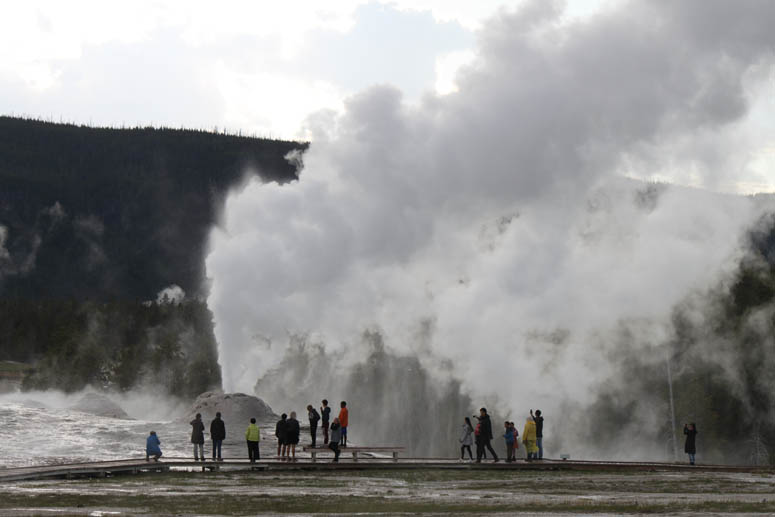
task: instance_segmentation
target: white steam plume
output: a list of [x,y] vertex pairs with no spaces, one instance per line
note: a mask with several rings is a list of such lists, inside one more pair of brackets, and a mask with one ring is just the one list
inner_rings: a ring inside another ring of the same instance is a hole
[[[352,350],[364,328],[379,328],[392,350],[451,360],[454,373],[474,397],[498,395],[505,410],[525,411],[527,407],[558,408],[562,402],[587,403],[591,384],[610,368],[601,335],[627,319],[647,320],[643,342],[660,342],[672,306],[692,290],[708,287],[729,271],[740,257],[741,236],[761,211],[747,198],[622,179],[636,163],[640,177],[668,168],[696,170],[702,183],[713,186],[727,175],[728,158],[750,150],[732,148],[734,123],[745,117],[749,100],[747,86],[771,68],[775,36],[768,26],[775,17],[775,3],[704,1],[624,3],[591,19],[570,25],[558,23],[562,10],[549,1],[529,2],[517,13],[501,13],[482,29],[476,61],[458,77],[458,92],[444,96],[427,95],[417,107],[402,103],[400,92],[388,86],[375,87],[350,98],[342,115],[310,118],[313,140],[300,181],[287,185],[253,183],[228,199],[222,227],[213,230],[207,273],[212,282],[209,305],[214,314],[225,389],[246,391],[282,358],[290,334],[311,332],[331,350]],[[431,337],[419,343],[415,336],[422,321],[433,321]]]

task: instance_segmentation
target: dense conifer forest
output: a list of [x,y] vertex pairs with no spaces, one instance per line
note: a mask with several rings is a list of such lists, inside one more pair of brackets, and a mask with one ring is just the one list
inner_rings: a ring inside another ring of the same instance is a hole
[[[191,396],[220,383],[211,316],[203,301],[204,260],[208,234],[230,189],[237,187],[251,170],[267,181],[287,182],[296,178],[297,165],[285,158],[293,150],[303,151],[307,144],[179,129],[135,128],[130,129],[98,128],[0,116],[0,359],[35,363],[35,373],[26,379],[25,387],[76,390],[90,384],[127,389],[152,377],[173,394]],[[157,302],[157,293],[171,285],[181,286],[187,296],[182,303]]]

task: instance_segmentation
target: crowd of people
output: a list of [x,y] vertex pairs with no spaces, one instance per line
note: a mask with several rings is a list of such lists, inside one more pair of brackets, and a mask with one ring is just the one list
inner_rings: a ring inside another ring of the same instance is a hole
[[[492,423],[486,408],[481,408],[478,416],[474,415],[478,422],[475,428],[469,417],[465,417],[459,440],[461,445],[460,452],[460,462],[465,461],[465,453],[468,453],[469,461],[474,461],[471,449],[472,442],[476,444],[476,463],[481,463],[482,459],[487,459],[487,450],[491,455],[495,463],[499,461],[498,456],[492,447],[493,434]],[[543,419],[540,409],[535,412],[531,409],[523,430],[522,439],[527,454],[526,459],[530,461],[543,459]],[[505,420],[503,437],[506,445],[506,462],[516,462],[516,452],[519,447],[519,433],[514,422]]]
[[[339,415],[331,420],[331,409],[324,398],[319,412],[311,405],[307,405],[311,442],[311,447],[317,447],[317,430],[320,423],[323,431],[323,446],[334,452],[334,462],[338,462],[341,448],[347,446],[347,429],[349,421],[349,412],[346,401],[341,401]],[[281,461],[296,462],[296,448],[300,440],[301,427],[295,411],[291,411],[290,415],[283,413],[275,428],[275,435],[277,439],[277,455]],[[205,461],[204,446],[205,426],[200,412],[189,422],[192,428],[191,439],[194,461]],[[221,413],[217,412],[210,425],[210,434],[212,442],[212,461],[222,461],[222,444],[226,437],[225,424],[221,417]],[[245,433],[249,461],[252,463],[260,459],[259,445],[261,437],[255,418],[251,418]],[[146,462],[152,458],[157,462],[162,455],[161,443],[155,431],[151,431],[146,441]]]
[[[347,447],[347,430],[349,422],[349,413],[346,401],[341,401],[339,415],[331,420],[331,410],[327,400],[323,398],[319,411],[311,405],[307,406],[311,443],[312,448],[317,447],[317,432],[319,423],[323,431],[323,447],[329,448],[334,454],[334,462],[338,462],[342,447]],[[466,451],[470,462],[474,461],[471,445],[476,444],[476,464],[486,459],[488,450],[496,464],[499,459],[491,444],[494,437],[492,422],[484,406],[474,418],[478,421],[475,427],[469,417],[464,418],[460,435],[460,462],[465,461]],[[296,448],[300,440],[301,427],[295,411],[291,411],[290,416],[284,413],[276,424],[277,454],[281,461],[296,462]],[[531,411],[524,424],[521,442],[525,447],[527,461],[543,461],[543,433],[544,419],[540,410]],[[210,424],[210,434],[212,442],[212,461],[222,461],[222,445],[226,435],[225,424],[218,411]],[[191,441],[195,461],[205,461],[204,448],[204,423],[200,412],[190,423],[192,427]],[[515,462],[521,437],[513,421],[505,421],[503,437],[506,445],[506,462]],[[254,462],[260,459],[260,432],[255,418],[251,418],[245,433],[249,461]],[[696,447],[695,438],[698,433],[695,423],[684,424],[685,448],[691,465],[695,464]],[[146,441],[146,462],[153,458],[156,462],[162,455],[159,437],[152,430]]]
[[[347,446],[347,429],[349,421],[349,412],[346,401],[341,401],[339,415],[331,420],[331,410],[327,399],[322,399],[319,413],[311,404],[307,406],[311,442],[310,447],[317,448],[317,429],[320,422],[323,432],[323,446],[329,448],[335,453],[334,462],[338,462],[341,448]],[[300,426],[295,412],[291,412],[289,418],[284,412],[276,424],[275,431],[278,446],[277,455],[281,461],[296,462],[296,446],[299,442],[300,434]]]

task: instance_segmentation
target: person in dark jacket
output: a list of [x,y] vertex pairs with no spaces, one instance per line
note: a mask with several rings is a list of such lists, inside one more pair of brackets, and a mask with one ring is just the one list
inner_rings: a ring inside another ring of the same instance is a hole
[[542,435],[544,421],[541,410],[536,410],[534,415],[531,408],[530,414],[534,421],[536,425],[536,444],[538,448],[538,455],[537,459],[542,460],[543,458]]
[[281,420],[277,422],[276,427],[275,435],[278,441],[278,447],[277,456],[281,458],[281,459],[285,457],[286,449],[286,430],[287,416],[284,412],[281,416]]
[[189,423],[192,427],[191,442],[193,444],[193,448],[195,461],[199,461],[201,455],[201,461],[205,461],[203,449],[204,439],[204,433],[205,427],[201,417],[201,413],[197,413],[194,420]]
[[491,443],[493,438],[491,421],[486,409],[481,407],[479,416],[473,416],[478,419],[480,432],[476,437],[477,441],[477,463],[481,462],[482,457],[485,457],[485,448],[489,450],[494,459],[494,462],[498,462],[499,460],[497,455],[493,449]]
[[213,444],[213,449],[212,454],[213,460],[222,461],[222,457],[221,453],[222,449],[222,444],[226,437],[225,424],[221,417],[221,413],[217,412],[215,418],[211,421],[210,430],[211,439]]
[[328,405],[327,399],[323,399],[321,409],[320,407],[320,412],[322,420],[322,426],[324,434],[324,445],[328,444],[329,440],[329,423],[330,419],[331,409]]
[[687,453],[689,457],[690,465],[695,465],[696,445],[696,436],[698,433],[695,423],[691,423],[689,424],[685,424],[683,431],[686,436],[685,445],[685,453]]
[[300,436],[300,425],[296,417],[296,413],[292,411],[286,422],[286,439],[287,447],[286,456],[288,457],[288,461],[296,462],[295,451],[296,446],[299,442]]
[[310,426],[311,443],[311,447],[316,447],[316,438],[318,423],[320,419],[320,416],[316,409],[314,409],[312,405],[308,405],[307,407]]
[[334,452],[335,456],[333,462],[338,462],[341,450],[340,444],[341,436],[341,428],[340,423],[338,418],[334,418],[334,419],[330,427],[331,432],[328,447]]
[[160,441],[155,432],[151,430],[146,442],[146,461],[149,461],[151,456],[154,456],[154,461],[158,461],[162,454],[160,447]]

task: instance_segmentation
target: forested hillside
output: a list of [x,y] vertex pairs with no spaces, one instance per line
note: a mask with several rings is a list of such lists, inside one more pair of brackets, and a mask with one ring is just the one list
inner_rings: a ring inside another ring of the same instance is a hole
[[[24,384],[28,387],[77,389],[91,382],[125,389],[150,376],[159,379],[171,393],[195,395],[204,388],[221,383],[210,314],[203,302],[204,259],[208,234],[230,189],[238,186],[248,171],[254,171],[266,180],[285,182],[296,178],[297,165],[286,159],[288,152],[306,149],[306,144],[187,130],[144,128],[125,129],[95,128],[0,116],[0,305],[0,359],[36,362],[37,372]],[[180,286],[188,296],[182,304],[155,302],[158,292],[172,284]],[[175,379],[150,374],[163,369]],[[190,376],[175,368],[183,364],[192,371]],[[169,361],[160,368],[159,358]]]
[[[643,444],[660,443],[666,458],[673,458],[675,451],[683,458],[683,424],[696,423],[700,433],[698,437],[703,461],[745,464],[775,464],[775,311],[775,216],[762,221],[761,230],[750,233],[747,253],[731,283],[711,287],[697,299],[688,299],[673,309],[671,338],[665,343],[658,343],[646,348],[633,346],[640,338],[624,329],[619,337],[616,361],[620,368],[603,382],[596,402],[587,412],[595,417],[590,419],[585,438],[617,456],[636,450]],[[627,444],[624,451],[613,451],[604,438],[611,433],[625,435]],[[673,400],[676,428],[672,428],[671,394]],[[655,421],[644,420],[649,416],[657,416]],[[677,437],[674,450],[673,431]]]
[[283,157],[294,149],[304,149],[304,144],[173,129],[112,129],[83,127],[12,118],[0,117],[0,225],[6,228],[3,248],[8,252],[0,256],[0,292],[3,296],[152,299],[162,288],[174,282],[190,294],[199,294],[203,275],[203,255],[207,233],[215,220],[225,194],[252,168],[266,180],[287,181],[295,178],[296,168]]

